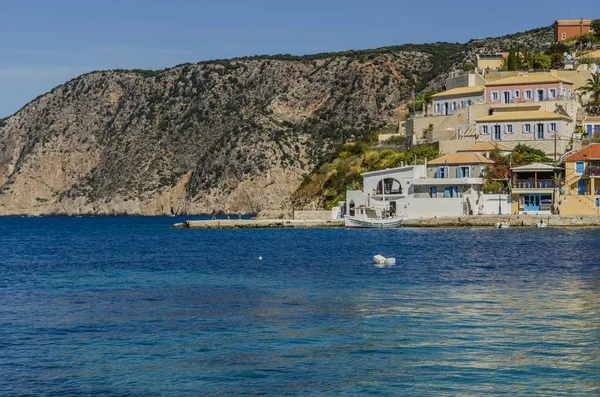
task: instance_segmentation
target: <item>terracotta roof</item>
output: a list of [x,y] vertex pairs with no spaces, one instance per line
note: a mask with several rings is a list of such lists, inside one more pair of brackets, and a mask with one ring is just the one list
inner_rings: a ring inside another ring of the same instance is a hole
[[592,122],[600,122],[600,116],[588,116],[583,120],[583,124],[589,123]]
[[463,149],[458,150],[458,152],[474,152],[491,151],[496,149],[496,148],[502,151],[510,151],[512,150],[498,143],[493,142],[489,141],[480,142]]
[[442,165],[446,164],[450,165],[457,164],[493,164],[495,162],[481,155],[474,153],[457,153],[455,154],[450,154],[439,157],[429,162],[428,164],[433,165]]
[[572,121],[572,119],[568,117],[556,113],[545,111],[517,111],[513,112],[502,112],[489,116],[485,116],[474,121],[477,123],[489,122],[518,121],[527,121],[550,120],[561,120]]
[[600,159],[600,144],[595,143],[587,146],[572,154],[566,157],[564,161],[583,161],[587,160]]
[[531,84],[556,83],[562,82],[568,84],[574,84],[571,81],[554,76],[549,73],[544,72],[542,73],[530,73],[506,78],[486,83],[485,86],[487,87],[508,85]]
[[474,86],[472,87],[464,87],[456,88],[446,91],[432,95],[432,98],[448,97],[453,96],[472,94],[476,95],[477,94],[483,94],[483,86]]

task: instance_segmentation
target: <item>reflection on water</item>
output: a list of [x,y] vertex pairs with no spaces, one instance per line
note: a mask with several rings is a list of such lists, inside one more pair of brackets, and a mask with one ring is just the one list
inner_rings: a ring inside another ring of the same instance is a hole
[[[59,219],[27,219],[24,227],[16,227],[14,219],[0,220],[3,261],[0,266],[0,372],[4,390],[9,394],[192,395],[424,395],[597,395],[600,391],[599,317],[600,257],[580,242],[591,244],[597,239],[595,230],[566,231],[558,230],[408,230],[374,231],[321,230],[186,231],[167,229],[173,218]],[[398,258],[396,266],[377,269],[369,260],[377,253]]]

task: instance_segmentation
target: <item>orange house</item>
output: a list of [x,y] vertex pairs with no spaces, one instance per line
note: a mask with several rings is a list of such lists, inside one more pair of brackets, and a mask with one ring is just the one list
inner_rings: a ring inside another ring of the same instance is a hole
[[579,20],[556,20],[554,24],[555,42],[557,42],[573,37],[592,32],[591,25],[593,20],[585,20],[582,18]]

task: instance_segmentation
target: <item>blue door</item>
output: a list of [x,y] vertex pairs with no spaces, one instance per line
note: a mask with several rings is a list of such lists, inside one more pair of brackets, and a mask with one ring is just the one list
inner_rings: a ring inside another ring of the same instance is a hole
[[575,170],[576,174],[583,174],[585,169],[584,162],[582,161],[577,161],[576,164],[576,168]]
[[524,195],[524,210],[527,211],[540,211],[541,196],[539,195],[532,194],[530,195]]
[[585,180],[579,180],[577,186],[577,190],[579,195],[584,195],[585,193]]
[[589,137],[590,135],[591,137],[592,131],[593,126],[591,125],[587,125],[587,129],[586,127],[587,131],[586,131]]
[[600,198],[596,198],[596,207],[600,207]]

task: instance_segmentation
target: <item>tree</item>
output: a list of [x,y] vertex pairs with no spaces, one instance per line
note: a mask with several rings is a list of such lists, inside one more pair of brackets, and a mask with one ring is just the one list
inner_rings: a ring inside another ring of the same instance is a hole
[[584,94],[589,94],[590,98],[585,106],[587,112],[591,115],[600,115],[600,74],[593,74],[590,79],[587,80],[586,85],[582,86],[578,90]]
[[592,21],[591,27],[593,31],[596,38],[600,39],[600,19],[594,19],[596,20]]
[[526,58],[523,63],[524,67],[529,70],[532,69],[547,69],[551,68],[552,64],[552,59],[547,55],[540,53],[532,53],[528,54]]
[[511,49],[508,56],[507,65],[508,71],[514,71],[518,70],[518,59],[517,61],[518,56],[514,48],[511,48]]
[[462,65],[462,70],[466,72],[474,71],[475,67],[473,63],[468,61],[464,61]]

